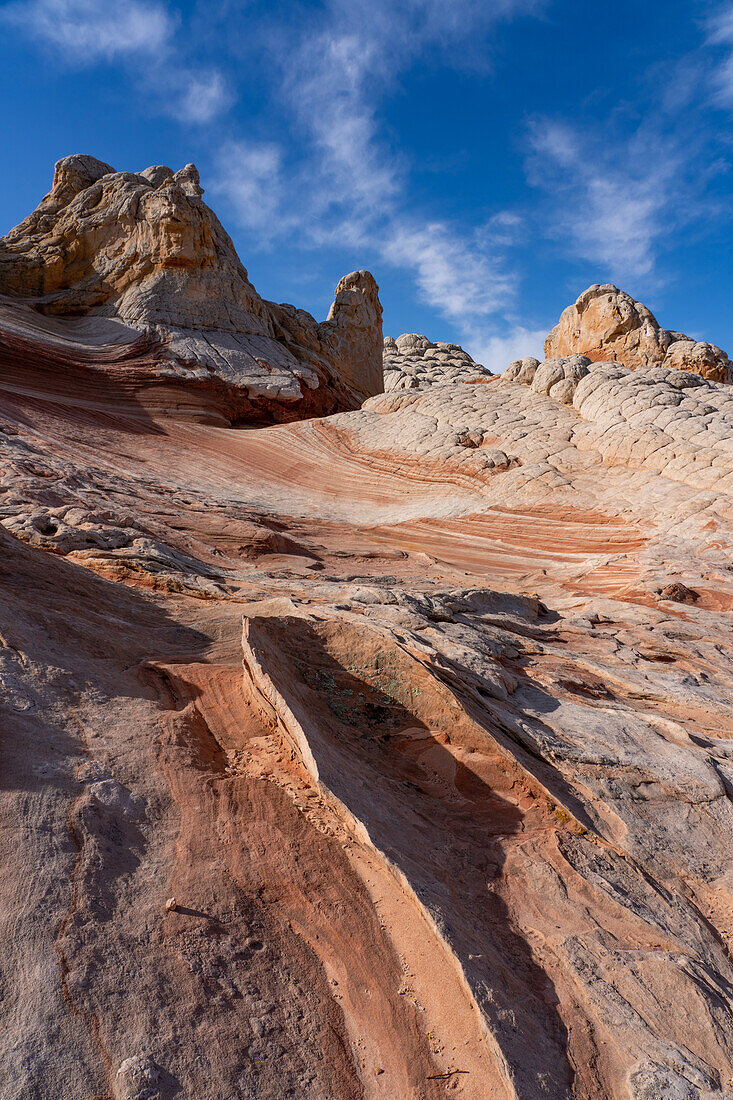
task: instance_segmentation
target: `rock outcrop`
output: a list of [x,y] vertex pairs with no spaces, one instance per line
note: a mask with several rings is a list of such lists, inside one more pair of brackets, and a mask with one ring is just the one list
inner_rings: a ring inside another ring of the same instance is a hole
[[406,333],[396,339],[389,337],[384,338],[383,365],[385,391],[417,388],[422,386],[463,381],[473,381],[478,378],[491,377],[491,372],[473,360],[471,356],[456,344],[440,342],[432,343],[422,334]]
[[564,310],[557,325],[547,336],[544,349],[548,358],[564,357],[576,354],[586,355],[592,361],[615,360],[632,369],[660,366],[690,371],[712,381],[727,382],[733,380],[732,367],[727,355],[715,345],[697,341],[680,333],[662,329],[654,316],[647,308],[613,285],[595,285],[590,287],[580,295],[575,303]]
[[[0,241],[0,292],[11,304],[20,302],[57,323],[42,328],[37,322],[28,336],[36,340],[43,331],[66,340],[70,357],[76,342],[82,359],[90,345],[133,343],[143,334],[148,340],[147,351],[155,353],[137,378],[138,396],[165,383],[177,387],[181,383],[209,398],[208,412],[229,422],[281,420],[357,407],[368,396],[381,391],[381,310],[376,282],[367,271],[355,272],[340,281],[328,319],[320,325],[305,311],[264,301],[255,291],[227,233],[204,201],[196,167],[189,165],[177,172],[158,165],[138,174],[121,172],[89,156],[71,156],[57,163],[52,190],[30,216]],[[22,330],[28,309],[16,314],[15,327]]]
[[502,376],[504,381],[514,381],[530,385],[534,392],[547,395],[565,404],[572,404],[574,394],[577,382],[587,374],[591,359],[582,355],[573,355],[559,358],[548,358],[541,363],[532,357],[527,357],[513,362],[507,367]]
[[[170,416],[171,401],[201,402],[195,380],[159,393],[159,405],[126,400],[122,376],[160,369],[166,346],[155,327],[130,344],[118,310],[123,291],[74,319],[7,300],[0,310],[0,1097],[115,1100],[728,1100],[733,1095],[733,389],[686,371],[582,354],[514,362],[500,378],[412,334],[385,349],[397,377],[415,379],[336,415],[226,432],[200,418]],[[345,359],[369,354],[377,308],[360,273],[341,284],[322,339]],[[307,348],[312,323],[291,308],[262,303],[281,347]],[[63,199],[87,180],[85,162],[67,166],[58,185]],[[64,386],[64,370],[87,370],[85,388]],[[124,328],[117,343],[99,337],[99,323]]]

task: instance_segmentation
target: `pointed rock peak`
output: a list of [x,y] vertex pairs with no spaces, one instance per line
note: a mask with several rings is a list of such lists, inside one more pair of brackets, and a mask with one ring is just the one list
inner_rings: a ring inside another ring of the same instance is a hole
[[319,326],[319,330],[338,361],[347,366],[341,371],[345,380],[359,395],[368,396],[382,391],[382,310],[377,282],[367,270],[359,270],[344,276],[337,285],[333,302],[326,321]]
[[195,197],[199,197],[205,192],[200,183],[199,172],[194,164],[189,163],[185,167],[174,174],[173,178],[181,187],[184,192],[190,196]]
[[328,315],[328,321],[337,320],[342,314],[347,314],[358,323],[362,322],[371,323],[374,314],[378,312],[380,320],[382,312],[378,294],[379,289],[375,279],[368,270],[353,271],[341,278],[335,289],[333,302]]

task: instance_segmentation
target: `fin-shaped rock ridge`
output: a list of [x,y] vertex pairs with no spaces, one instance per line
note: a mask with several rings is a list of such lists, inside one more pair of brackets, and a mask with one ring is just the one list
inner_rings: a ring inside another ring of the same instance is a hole
[[7,322],[33,340],[52,339],[82,346],[133,342],[143,334],[152,338],[158,352],[146,375],[148,382],[165,378],[194,383],[199,389],[217,392],[216,413],[228,420],[288,420],[358,407],[365,398],[382,390],[381,308],[376,281],[368,271],[352,272],[339,282],[328,318],[319,325],[307,311],[263,300],[254,288],[228,234],[204,200],[196,166],[190,164],[176,172],[158,164],[139,173],[121,172],[88,155],[74,155],[57,162],[52,188],[33,213],[0,240],[0,291]]

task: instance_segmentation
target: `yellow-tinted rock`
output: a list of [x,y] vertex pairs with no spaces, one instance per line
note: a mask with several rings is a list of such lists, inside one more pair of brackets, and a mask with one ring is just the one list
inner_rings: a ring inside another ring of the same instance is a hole
[[564,310],[558,323],[546,337],[544,348],[547,359],[581,354],[593,361],[615,360],[630,368],[662,366],[690,371],[713,381],[726,382],[731,380],[731,365],[726,354],[714,345],[696,342],[683,334],[662,329],[648,308],[611,284],[601,285],[596,284],[584,291],[574,304]]

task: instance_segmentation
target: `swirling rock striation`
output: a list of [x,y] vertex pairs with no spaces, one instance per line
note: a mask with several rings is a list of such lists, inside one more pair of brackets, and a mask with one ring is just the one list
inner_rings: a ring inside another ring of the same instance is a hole
[[[203,382],[154,375],[172,368],[157,328],[139,332],[115,313],[126,292],[76,317],[50,312],[42,285],[34,298],[7,298],[0,307],[0,678],[2,722],[0,929],[0,1093],[3,1097],[298,1100],[727,1100],[733,1093],[733,629],[733,389],[689,371],[574,354],[519,360],[494,379],[458,353],[410,334],[386,349],[396,375],[415,379],[331,416],[232,430],[203,419]],[[327,329],[343,360],[367,354],[372,332],[355,275]],[[61,174],[60,202],[88,179],[85,162]],[[148,185],[171,178],[152,169]]]

